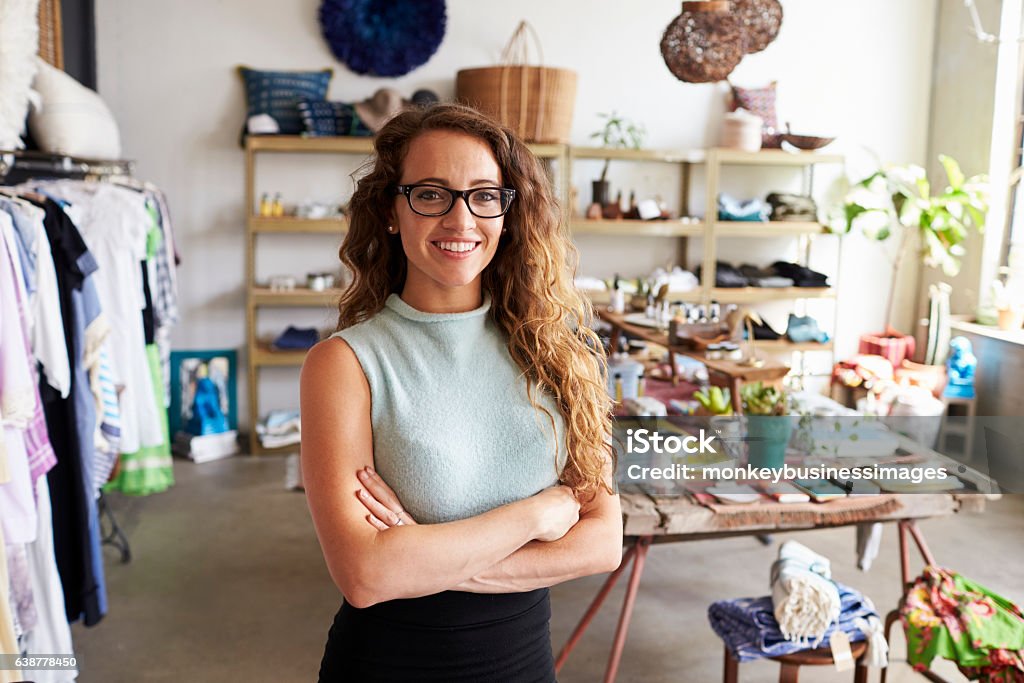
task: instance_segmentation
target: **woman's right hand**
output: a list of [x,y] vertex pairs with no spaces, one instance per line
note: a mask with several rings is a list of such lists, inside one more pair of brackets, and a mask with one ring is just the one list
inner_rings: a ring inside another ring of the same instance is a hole
[[529,499],[534,505],[537,522],[537,531],[535,535],[535,540],[548,542],[560,539],[576,524],[579,519],[580,505],[571,488],[566,486],[558,485],[543,490]]

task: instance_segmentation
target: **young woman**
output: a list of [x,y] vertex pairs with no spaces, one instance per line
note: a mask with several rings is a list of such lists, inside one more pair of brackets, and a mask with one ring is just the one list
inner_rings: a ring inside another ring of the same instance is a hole
[[618,497],[613,493],[609,400],[605,388],[600,342],[585,324],[592,311],[572,285],[572,247],[560,224],[559,210],[542,166],[514,134],[467,107],[443,105],[401,113],[378,133],[370,171],[360,179],[350,205],[349,230],[339,255],[354,277],[341,299],[338,332],[309,351],[301,378],[302,468],[308,501],[328,568],[345,599],[330,630],[320,672],[320,681],[554,681],[547,587],[572,578],[614,570],[621,558],[622,530]]

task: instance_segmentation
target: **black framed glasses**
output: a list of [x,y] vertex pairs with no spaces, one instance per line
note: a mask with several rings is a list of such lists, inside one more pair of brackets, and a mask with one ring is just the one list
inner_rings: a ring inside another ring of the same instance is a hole
[[506,214],[516,194],[515,189],[496,187],[484,187],[467,190],[458,190],[434,184],[396,185],[396,194],[405,195],[412,211],[422,216],[435,217],[444,215],[451,211],[457,198],[463,198],[471,214],[479,218],[496,218]]

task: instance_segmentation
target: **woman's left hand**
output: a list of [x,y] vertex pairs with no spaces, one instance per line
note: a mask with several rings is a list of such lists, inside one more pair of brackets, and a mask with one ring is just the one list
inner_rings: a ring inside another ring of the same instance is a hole
[[406,511],[395,493],[373,469],[366,467],[357,471],[357,477],[365,487],[357,492],[357,497],[368,511],[367,522],[382,532],[396,526],[417,524],[416,520]]

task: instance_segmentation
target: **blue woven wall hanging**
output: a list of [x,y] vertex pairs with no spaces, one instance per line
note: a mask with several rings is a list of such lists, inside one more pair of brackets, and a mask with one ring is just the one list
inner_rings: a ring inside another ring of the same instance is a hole
[[426,62],[438,48],[444,35],[446,24],[445,0],[324,0],[320,6],[319,17],[322,32],[334,55],[355,73],[367,75],[393,77],[404,75]]

